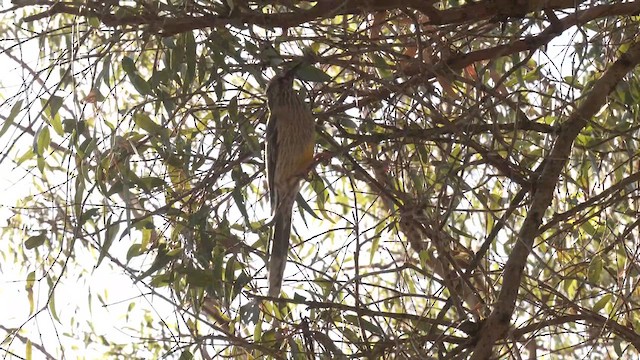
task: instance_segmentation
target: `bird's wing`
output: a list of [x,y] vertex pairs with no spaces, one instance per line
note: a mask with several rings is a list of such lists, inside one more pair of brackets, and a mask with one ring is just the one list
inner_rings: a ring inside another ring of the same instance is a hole
[[270,112],[267,124],[266,133],[266,150],[265,148],[266,156],[267,177],[269,192],[269,196],[272,212],[274,212],[277,205],[275,186],[275,174],[278,148],[276,118],[275,113]]

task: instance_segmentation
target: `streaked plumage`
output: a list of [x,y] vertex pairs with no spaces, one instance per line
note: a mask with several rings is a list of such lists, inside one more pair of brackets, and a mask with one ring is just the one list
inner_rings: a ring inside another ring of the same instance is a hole
[[315,141],[314,119],[312,113],[303,100],[293,89],[293,74],[289,72],[273,78],[268,85],[266,91],[269,116],[266,132],[266,156],[267,174],[271,206],[273,217],[273,225],[270,256],[268,268],[269,296],[279,296],[286,264],[290,238],[292,210],[295,199],[300,187],[300,181],[305,175],[313,161]]

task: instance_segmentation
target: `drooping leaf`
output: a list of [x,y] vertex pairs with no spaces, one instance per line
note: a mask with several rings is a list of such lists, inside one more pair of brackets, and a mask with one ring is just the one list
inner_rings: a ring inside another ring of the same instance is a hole
[[104,240],[100,247],[100,251],[96,266],[97,269],[103,260],[108,253],[115,239],[119,232],[120,226],[120,222],[111,223],[111,215],[106,222],[106,229],[104,233]]
[[310,65],[302,64],[296,68],[295,73],[297,78],[304,81],[317,82],[327,82],[331,81],[332,77],[321,70],[315,67]]
[[28,273],[26,280],[25,287],[26,292],[27,290],[27,295],[29,306],[29,314],[33,314],[35,307],[33,292],[33,288],[35,283],[35,271],[32,271]]
[[33,249],[40,246],[44,244],[47,238],[46,233],[43,232],[37,235],[33,236],[32,236],[27,239],[24,244],[26,249]]
[[601,256],[594,256],[589,265],[588,272],[588,279],[590,283],[596,284],[600,284],[601,275],[603,270],[604,264]]
[[137,71],[136,66],[134,60],[129,57],[125,56],[122,60],[122,66],[133,86],[139,94],[144,95],[150,95],[152,92],[151,87],[147,81],[143,79]]
[[11,125],[13,125],[15,117],[19,114],[22,109],[22,106],[23,100],[18,100],[13,106],[9,114],[4,121],[2,126],[0,129],[0,137],[8,130]]
[[605,307],[605,306],[611,302],[612,294],[606,294],[600,298],[594,305],[593,310],[594,313],[597,313]]
[[185,38],[185,57],[186,67],[185,80],[185,84],[192,86],[195,78],[197,57],[196,50],[196,44],[193,32],[192,31],[188,31],[182,34]]
[[34,152],[39,155],[43,155],[49,146],[51,139],[49,130],[48,126],[45,126],[39,130],[36,139],[36,144],[34,148]]

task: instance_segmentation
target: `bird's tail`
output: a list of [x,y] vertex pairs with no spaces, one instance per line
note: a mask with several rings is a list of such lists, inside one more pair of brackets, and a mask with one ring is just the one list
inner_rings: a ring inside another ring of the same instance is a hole
[[292,212],[293,203],[283,204],[276,212],[274,219],[271,253],[269,261],[268,274],[269,288],[268,295],[272,297],[279,297],[287,258],[290,239]]

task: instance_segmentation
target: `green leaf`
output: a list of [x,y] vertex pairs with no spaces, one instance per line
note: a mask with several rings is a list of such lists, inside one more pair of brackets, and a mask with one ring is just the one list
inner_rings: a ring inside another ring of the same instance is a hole
[[291,358],[296,360],[301,359],[299,360],[308,359],[305,355],[306,353],[303,349],[300,343],[293,337],[288,337],[287,341],[291,350]]
[[51,141],[50,134],[48,126],[45,126],[39,130],[37,134],[36,139],[36,145],[34,148],[34,152],[39,155],[43,155],[45,151],[49,146]]
[[92,28],[96,28],[96,29],[100,27],[101,23],[98,17],[95,17],[91,16],[93,17],[88,17],[88,23]]
[[185,38],[185,52],[187,69],[185,77],[185,85],[191,86],[195,77],[196,69],[197,58],[196,49],[196,44],[194,36],[192,31],[189,31],[183,34]]
[[[300,208],[304,210],[311,215],[316,219],[321,220],[321,217],[318,216],[301,194],[298,194],[296,198],[296,202],[299,207]],[[304,214],[305,213],[301,212],[303,216]]]
[[36,160],[37,160],[37,167],[41,174],[44,175],[45,175],[44,171],[45,167],[46,164],[43,156],[38,156]]
[[35,304],[33,294],[33,288],[35,281],[35,272],[33,271],[27,275],[25,286],[25,290],[27,291],[27,295],[30,309],[29,314],[33,314],[35,306]]
[[52,96],[52,97],[45,101],[46,100],[40,100],[44,103],[42,104],[47,106],[45,111],[49,118],[49,119],[53,119],[58,113],[59,110],[63,103],[63,98],[58,96]]
[[50,120],[50,123],[57,135],[62,136],[64,133],[64,129],[62,123],[62,122],[59,116],[56,116]]
[[382,233],[377,231],[383,231],[384,224],[381,221],[376,228],[376,235],[374,235],[372,240],[370,252],[370,262],[373,262],[373,260],[378,251],[381,237],[382,236],[378,235]]
[[109,250],[115,238],[119,231],[120,227],[119,223],[111,223],[111,216],[107,221],[107,227],[105,231],[105,238],[103,243],[101,244],[99,257],[96,265],[96,269],[100,265],[102,261],[105,257]]
[[183,62],[185,51],[186,46],[185,45],[185,40],[184,36],[178,36],[175,46],[171,51],[171,60],[170,69],[175,73],[179,72],[180,66],[185,62]]
[[122,60],[122,66],[132,84],[137,91],[142,95],[150,95],[152,92],[151,87],[148,82],[141,77],[137,72],[134,60],[129,57],[124,57]]
[[152,120],[146,113],[139,112],[133,115],[133,119],[135,124],[140,128],[146,131],[150,134],[155,135],[162,133],[164,130],[164,128]]
[[52,291],[49,297],[49,309],[50,313],[56,321],[60,324],[62,324],[58,316],[56,308],[55,295],[55,291]]
[[345,356],[335,344],[333,340],[327,335],[319,331],[314,331],[313,334],[314,339],[326,349],[337,356],[339,358],[345,358]]
[[30,339],[27,339],[26,344],[25,355],[25,359],[28,360],[32,360],[33,358],[32,352],[33,348],[33,347],[32,343]]
[[182,352],[178,360],[190,360],[194,358],[192,353],[187,349]]
[[85,183],[83,177],[78,176],[75,182],[74,205],[75,214],[79,219],[82,213],[83,196],[85,189]]
[[370,332],[373,334],[383,334],[382,330],[376,325],[371,322],[364,319],[355,315],[345,315],[343,319],[347,322]]
[[418,253],[419,261],[420,259],[420,264],[422,269],[427,269],[432,262],[431,255],[428,250],[422,250]]
[[18,100],[13,106],[11,110],[9,115],[4,121],[4,122],[1,129],[0,127],[0,136],[2,136],[14,122],[15,117],[17,116],[22,108],[22,106],[23,100]]
[[122,65],[123,69],[127,75],[134,74],[136,73],[136,68],[135,63],[133,59],[125,56],[122,60]]
[[124,185],[121,181],[117,180],[119,181],[115,181],[113,185],[108,190],[105,194],[106,197],[109,197],[115,194],[117,194],[123,191],[124,189]]
[[315,82],[328,82],[332,80],[332,77],[321,70],[317,68],[310,65],[301,65],[295,69],[295,73],[297,78],[304,81]]
[[163,273],[152,277],[150,284],[151,286],[156,288],[168,286],[171,282],[172,281],[172,277],[171,273]]
[[236,268],[236,261],[235,257],[230,257],[225,266],[224,276],[223,280],[225,285],[224,293],[226,302],[230,304],[231,296],[232,285],[235,281],[235,277],[234,275]]
[[252,277],[248,276],[244,271],[239,274],[239,276],[234,280],[231,298],[231,301],[235,299],[238,294],[239,296],[241,292],[244,287],[245,286],[251,282],[252,278]]
[[326,213],[326,210],[325,206],[327,202],[328,198],[328,193],[327,188],[324,183],[321,177],[313,175],[310,182],[311,187],[316,195],[316,202],[315,200],[316,205],[325,218],[328,219],[331,217]]
[[78,225],[81,226],[87,221],[92,218],[98,216],[100,210],[97,208],[93,208],[86,211],[79,217],[78,221]]
[[588,272],[588,281],[594,284],[599,284],[600,282],[601,275],[603,270],[603,260],[601,256],[594,256],[589,265]]
[[139,94],[144,95],[148,95],[152,94],[152,89],[148,82],[141,77],[141,76],[137,74],[133,74],[128,76],[132,84]]
[[565,290],[566,294],[569,298],[571,298],[575,297],[578,286],[579,285],[577,279],[567,278],[562,281],[563,285],[563,289]]
[[111,75],[111,71],[112,61],[111,63],[112,58],[111,55],[106,55],[102,63],[103,64],[102,69],[98,77],[97,76],[95,87],[96,89],[100,87],[101,81],[108,85],[112,82]]
[[584,230],[588,235],[593,236],[596,234],[596,230],[589,220],[587,221],[582,224],[582,230]]
[[189,285],[196,287],[200,287],[204,288],[212,284],[214,280],[213,275],[210,271],[208,271],[197,269],[190,269],[186,271],[186,280]]
[[611,300],[612,296],[611,294],[605,294],[601,299],[597,301],[593,308],[593,312],[597,312],[596,313],[603,309]]
[[359,128],[358,124],[349,117],[348,117],[344,116],[346,117],[341,117],[339,121],[340,125],[348,129],[357,129]]
[[[150,267],[136,278],[136,282],[143,279],[157,271],[166,267],[166,266],[172,259],[184,251],[179,248],[168,251],[165,244],[161,244],[157,251],[157,255]],[[154,277],[153,284],[157,277]],[[167,285],[165,284],[161,284],[156,286]],[[162,277],[160,280],[165,281]],[[159,277],[163,275],[158,275]]]
[[26,290],[31,291],[33,288],[35,281],[35,272],[33,271],[31,271],[27,276],[25,287]]
[[392,79],[393,77],[393,72],[389,69],[391,68],[389,65],[382,57],[375,53],[373,53],[370,55],[375,65],[376,72],[384,79]]
[[259,319],[261,313],[260,304],[256,302],[251,301],[240,307],[238,312],[239,316],[243,323],[252,323],[256,324],[256,328],[260,328]]
[[250,220],[249,219],[249,216],[246,207],[244,197],[240,188],[239,187],[235,187],[231,194],[239,210],[246,221]]
[[215,254],[213,258],[212,265],[211,269],[214,276],[214,279],[218,286],[214,288],[218,296],[222,294],[222,283],[223,279],[222,279],[224,264],[225,254],[222,250],[218,252],[214,252]]
[[621,344],[622,340],[617,337],[613,340],[613,346],[615,351],[619,358],[621,358],[624,352],[623,351]]
[[127,262],[133,258],[134,257],[141,255],[141,244],[135,243],[129,247],[129,248],[126,255]]
[[146,193],[150,193],[153,189],[158,188],[160,188],[166,185],[166,183],[162,178],[154,177],[144,177],[139,179],[138,178],[137,183]]
[[40,246],[44,244],[47,238],[45,233],[43,232],[38,235],[32,236],[27,239],[24,244],[27,250],[28,249],[33,249]]
[[67,133],[73,133],[74,131],[79,134],[85,132],[83,131],[87,128],[86,127],[85,121],[77,121],[74,119],[66,119],[62,121],[62,127],[64,132]]
[[235,121],[238,117],[238,109],[237,96],[230,99],[230,100],[227,106],[227,110],[231,119]]

